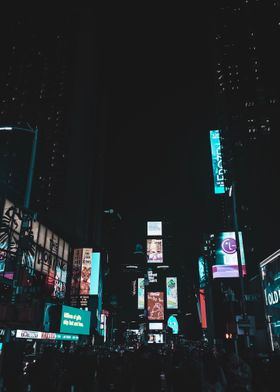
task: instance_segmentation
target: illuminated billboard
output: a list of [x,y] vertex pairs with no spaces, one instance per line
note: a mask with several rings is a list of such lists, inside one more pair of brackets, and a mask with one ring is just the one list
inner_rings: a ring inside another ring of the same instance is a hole
[[92,248],[83,248],[82,261],[81,266],[81,270],[80,291],[80,295],[89,295],[90,293],[90,282],[91,278],[92,260]]
[[223,166],[222,157],[221,146],[220,135],[220,131],[218,130],[211,130],[210,133],[210,140],[212,160],[212,164],[214,184],[214,193],[217,194],[224,194],[226,189],[225,186],[224,170]]
[[160,221],[148,221],[147,224],[147,235],[150,236],[162,236],[162,222]]
[[[239,277],[236,241],[235,232],[221,232],[216,237],[216,256],[215,263],[212,267],[213,278],[232,278]],[[239,231],[239,240],[241,261],[243,274],[244,275],[246,274],[245,257],[243,243],[242,233]]]
[[144,309],[144,305],[145,299],[144,294],[145,296],[145,291],[144,278],[138,278],[138,309]]
[[199,286],[200,288],[204,288],[206,283],[206,270],[207,266],[206,265],[206,261],[204,257],[200,256],[198,260],[198,264],[199,278]]
[[62,310],[60,328],[60,332],[74,334],[89,335],[90,329],[90,324],[91,312],[68,306],[63,305]]
[[264,293],[265,307],[266,319],[269,321],[268,326],[269,337],[272,351],[278,351],[280,346],[280,249],[260,263],[260,270],[263,293]]
[[175,277],[167,277],[166,279],[166,283],[167,303],[167,309],[177,309],[178,307],[178,301],[177,282],[177,278]]
[[148,343],[155,343],[160,344],[164,343],[163,334],[159,333],[160,334],[154,333],[155,334],[150,333],[149,335],[148,333]]
[[175,315],[170,315],[167,321],[168,328],[169,326],[172,330],[173,335],[174,334],[178,334],[179,330],[179,326],[177,318],[176,319]]
[[163,261],[163,244],[162,239],[147,239],[147,262],[150,263],[162,263]]
[[98,295],[99,280],[100,274],[100,256],[101,256],[100,252],[93,252],[92,255],[91,275],[90,286],[90,295]]
[[148,292],[147,297],[147,302],[148,308],[147,306],[148,314],[148,320],[164,320],[164,293],[162,292]]
[[151,322],[153,323],[149,323],[149,329],[152,330],[162,330],[163,328],[163,323],[161,322]]

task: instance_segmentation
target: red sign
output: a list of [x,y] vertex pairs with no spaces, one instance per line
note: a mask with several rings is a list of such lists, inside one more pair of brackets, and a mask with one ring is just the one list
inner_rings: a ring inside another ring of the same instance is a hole
[[164,293],[162,292],[149,292],[147,297],[148,301],[148,320],[164,320]]

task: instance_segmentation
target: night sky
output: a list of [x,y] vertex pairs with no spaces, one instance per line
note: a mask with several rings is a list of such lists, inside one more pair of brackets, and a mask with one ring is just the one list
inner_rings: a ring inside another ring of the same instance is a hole
[[145,220],[150,219],[158,219],[168,223],[168,233],[173,237],[172,243],[179,259],[184,263],[193,263],[193,257],[197,256],[204,231],[211,230],[211,215],[210,200],[213,192],[212,188],[210,152],[208,131],[215,125],[213,101],[213,78],[210,67],[210,53],[207,35],[207,12],[191,6],[185,14],[178,9],[131,10],[129,17],[118,8],[116,17],[112,11],[103,26],[102,37],[104,62],[105,110],[107,115],[108,139],[108,150],[106,160],[106,193],[105,206],[117,209],[123,217],[124,240],[129,248],[145,234]]

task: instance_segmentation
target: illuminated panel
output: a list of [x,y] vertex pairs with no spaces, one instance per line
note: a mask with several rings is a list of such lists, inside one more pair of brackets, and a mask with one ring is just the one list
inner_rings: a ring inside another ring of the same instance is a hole
[[98,295],[99,280],[100,270],[100,252],[94,252],[92,253],[91,266],[91,273],[90,286],[90,290],[89,294],[92,295]]
[[220,131],[218,130],[211,130],[210,133],[210,143],[211,147],[212,163],[213,174],[214,184],[214,193],[217,194],[225,194],[224,172],[222,158],[221,148],[220,135]]
[[154,323],[149,323],[149,329],[152,330],[162,330],[163,328],[163,323],[161,322],[152,322]]
[[147,224],[147,235],[150,236],[162,236],[162,222],[160,221],[148,221]]
[[164,343],[163,336],[163,334],[148,334],[148,343]]
[[168,277],[166,278],[166,282],[167,302],[167,309],[177,309],[178,307],[178,301],[177,282],[177,278],[175,277]]
[[[215,263],[212,267],[213,278],[232,278],[239,277],[239,274],[236,241],[235,232],[222,232],[217,235],[216,242],[216,258]],[[239,232],[239,236],[240,252],[243,275],[243,277],[246,273],[245,258],[242,234],[243,233]]]
[[145,293],[144,278],[138,278],[138,309],[144,309],[144,303],[145,299],[144,294]]
[[92,262],[92,248],[83,248],[83,253],[82,257],[81,270],[80,291],[80,295],[89,295],[90,293],[90,282],[91,278]]
[[199,291],[200,301],[201,321],[201,327],[204,329],[208,328],[207,327],[207,321],[206,308],[205,295],[205,291],[204,289],[200,289]]
[[162,292],[149,292],[147,296],[148,301],[148,320],[164,320],[164,293]]
[[163,244],[162,239],[147,239],[147,259],[148,263],[162,263],[163,261]]

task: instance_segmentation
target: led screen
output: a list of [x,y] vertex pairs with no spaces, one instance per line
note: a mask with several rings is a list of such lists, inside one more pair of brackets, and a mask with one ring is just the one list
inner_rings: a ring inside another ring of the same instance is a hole
[[161,239],[148,239],[147,242],[147,259],[148,263],[162,263],[163,261],[163,244]]
[[150,236],[162,236],[162,222],[160,221],[149,221],[151,222],[147,222],[147,235]]
[[163,328],[163,323],[161,322],[157,323],[149,323],[149,329],[152,330],[162,330]]
[[138,278],[138,309],[144,309],[144,293],[145,291],[144,278]]
[[162,292],[149,292],[147,297],[148,307],[148,320],[164,320],[164,293]]
[[153,333],[155,334],[148,334],[148,343],[164,343],[163,338],[163,334],[159,334]]
[[206,271],[207,265],[206,267],[206,262],[205,258],[201,256],[200,258],[199,256],[198,262],[199,280],[199,284],[200,288],[201,288],[205,287],[206,281]]
[[200,305],[201,325],[202,329],[206,329],[207,327],[207,319],[206,308],[205,293],[205,289],[203,288],[202,287],[199,291],[199,301]]
[[[213,278],[232,278],[239,277],[236,241],[235,232],[222,232],[217,235],[216,240],[216,258],[215,263],[212,267]],[[239,237],[240,251],[242,267],[243,275],[247,274],[246,273],[245,259],[243,243],[242,234],[243,233],[239,232]]]
[[100,252],[93,252],[92,255],[91,275],[90,286],[90,295],[98,295],[99,278],[100,270]]
[[174,334],[178,334],[179,330],[179,325],[177,319],[174,315],[172,315],[168,318],[167,323],[167,325],[172,329],[172,333]]
[[211,130],[210,133],[210,142],[211,146],[212,164],[213,173],[214,185],[214,193],[217,194],[221,194],[225,193],[225,185],[224,172],[222,158],[221,148],[220,135],[220,131],[218,130]]
[[81,267],[80,291],[80,295],[89,295],[90,293],[90,282],[91,278],[92,262],[92,248],[83,248],[82,260]]
[[80,309],[63,305],[62,308],[61,321],[60,328],[60,332],[74,334],[89,335],[90,329],[90,321],[91,313],[90,311],[80,310]]
[[175,277],[168,277],[166,278],[166,282],[167,302],[167,309],[177,309],[178,307],[178,303],[177,284],[177,278]]
[[269,329],[270,341],[272,349],[278,351],[280,346],[280,250],[279,250],[272,255],[260,263],[260,267],[262,286],[264,294],[266,318],[269,320]]

